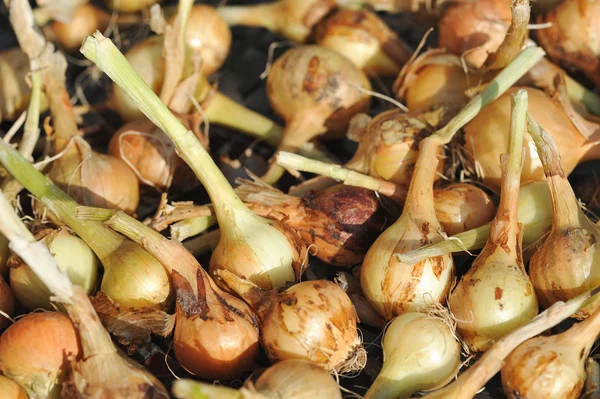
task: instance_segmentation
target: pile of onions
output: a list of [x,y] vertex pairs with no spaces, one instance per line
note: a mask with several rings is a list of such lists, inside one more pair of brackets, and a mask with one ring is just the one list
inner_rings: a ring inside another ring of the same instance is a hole
[[217,11],[229,25],[242,25],[264,27],[282,36],[287,39],[302,43],[308,39],[312,32],[314,26],[333,10],[337,7],[336,0],[279,0],[264,4],[245,6],[233,6],[219,7]]
[[275,220],[266,219],[256,215],[244,205],[209,155],[193,133],[185,128],[143,81],[112,42],[97,32],[93,37],[89,36],[84,43],[81,50],[85,57],[94,62],[127,93],[147,116],[172,139],[179,154],[193,170],[207,191],[214,206],[221,230],[220,240],[211,257],[210,266],[211,273],[220,270],[229,270],[254,282],[262,288],[267,289],[285,286],[288,281],[297,281],[302,271],[302,259],[305,253],[305,246],[301,243],[298,234]]
[[300,359],[289,359],[277,363],[262,372],[259,377],[254,380],[250,379],[246,381],[243,387],[238,390],[222,386],[184,379],[179,379],[173,383],[173,393],[177,399],[200,399],[208,397],[226,397],[248,399],[259,397],[269,399],[287,398],[292,399],[343,399],[337,384],[330,374],[314,363]]
[[14,381],[7,377],[0,375],[0,392],[2,392],[6,399],[28,399],[26,392]]
[[[96,287],[98,260],[88,245],[78,237],[71,234],[65,228],[55,230],[49,229],[40,231],[35,238],[44,243],[53,255],[60,270],[67,275],[72,283],[81,287],[85,293],[92,294]],[[50,303],[50,293],[43,282],[39,280],[35,274],[22,259],[15,255],[9,260],[10,272],[10,283],[15,297],[20,304],[30,311],[40,308],[50,310],[54,309]]]
[[544,16],[537,19],[541,23],[551,23],[550,27],[537,31],[537,37],[540,44],[552,59],[561,64],[566,68],[579,70],[585,74],[587,78],[600,88],[600,46],[598,46],[598,37],[600,33],[600,3],[593,1],[565,0],[552,9]]
[[275,362],[291,359],[303,359],[312,361],[328,371],[343,373],[362,370],[366,361],[366,352],[357,333],[357,315],[350,298],[338,285],[327,280],[304,281],[296,284],[282,292],[266,291],[226,270],[220,270],[218,274],[232,290],[246,301],[256,312],[261,322],[261,342],[270,361]]
[[62,385],[66,378],[69,365],[68,357],[75,359],[79,358],[81,351],[76,331],[70,319],[61,313],[51,312],[31,313],[21,318],[0,335],[0,371],[6,376],[18,383],[27,393],[31,397],[39,397],[56,399],[60,398]]
[[[593,288],[600,284],[599,262],[600,252],[596,251],[595,243],[600,239],[600,227],[589,220],[581,209],[561,164],[560,151],[553,139],[534,118],[533,112],[529,119],[529,130],[541,160],[553,203],[553,219],[550,234],[532,257],[529,266],[531,279],[541,306],[545,308],[558,301],[565,301]],[[598,308],[600,301],[596,301],[576,314],[576,318],[585,318]]]
[[0,315],[0,331],[4,329],[9,324],[10,320],[5,316],[12,317],[14,313],[15,303],[15,299],[11,288],[0,274],[0,311],[4,313]]
[[512,96],[512,102],[508,152],[502,159],[503,178],[500,202],[496,216],[491,224],[489,238],[481,253],[477,258],[452,292],[448,300],[449,306],[457,320],[457,329],[464,342],[475,352],[484,352],[498,339],[531,320],[538,313],[538,303],[531,282],[527,276],[523,262],[521,227],[518,220],[518,200],[522,162],[523,139],[526,128],[527,92],[521,89]]
[[385,334],[382,341],[382,346],[384,354],[384,362],[381,371],[366,394],[364,399],[394,399],[407,398],[417,391],[432,390],[442,387],[456,376],[461,365],[461,348],[453,333],[452,329],[441,318],[413,312],[399,316],[389,323],[385,330]]
[[496,205],[485,191],[471,184],[465,183],[453,183],[446,187],[434,191],[434,201],[435,211],[438,219],[445,232],[450,236],[485,225],[491,221],[496,213]]
[[589,318],[582,322],[574,325],[565,332],[555,335],[532,338],[518,346],[506,359],[501,374],[504,393],[509,397],[516,396],[530,398],[565,399],[575,399],[580,397],[585,380],[585,366],[590,352],[600,332],[600,310],[596,310]]

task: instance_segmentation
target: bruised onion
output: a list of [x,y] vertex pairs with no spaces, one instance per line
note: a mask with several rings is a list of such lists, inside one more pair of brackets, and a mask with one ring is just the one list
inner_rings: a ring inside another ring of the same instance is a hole
[[3,313],[0,316],[0,330],[4,329],[8,325],[10,321],[7,317],[12,317],[14,313],[15,303],[15,299],[11,288],[0,274],[0,309]]
[[445,232],[449,235],[453,235],[482,226],[489,222],[493,219],[496,212],[496,206],[488,194],[481,189],[473,185],[466,183],[455,183],[445,187],[434,191],[434,197],[436,214]]
[[555,399],[574,399],[579,398],[585,381],[585,364],[593,345],[600,333],[600,310],[596,310],[588,319],[573,326],[561,334],[532,338],[518,346],[506,359],[501,373],[503,390],[508,397],[542,398]]
[[[92,294],[96,286],[98,259],[84,241],[70,233],[65,228],[56,230],[44,230],[39,233],[36,238],[45,244],[53,255],[60,270],[65,273],[74,284],[79,286],[88,294]],[[13,256],[10,262],[10,284],[18,302],[30,311],[40,308],[49,310],[53,309],[50,303],[50,293],[43,282],[38,278],[22,259],[17,256]]]
[[440,318],[419,313],[408,313],[393,319],[386,328],[382,343],[384,354],[383,367],[367,393],[364,399],[393,399],[406,398],[418,391],[436,389],[445,385],[456,376],[461,365],[461,346],[454,336],[452,329]]
[[599,1],[581,0],[565,0],[552,9],[545,16],[537,18],[540,23],[550,23],[550,26],[537,32],[537,36],[540,44],[552,59],[561,64],[566,68],[579,70],[600,89],[600,47],[598,39],[600,32],[600,5]]
[[254,284],[235,275],[227,270],[221,270],[218,274],[228,286],[247,302],[256,312],[261,322],[261,342],[271,363],[291,359],[303,359],[312,361],[329,371],[335,371],[342,373],[361,370],[365,366],[366,352],[357,333],[357,314],[348,295],[335,283],[325,280],[306,281],[298,283],[280,293],[273,291],[263,291]]
[[354,10],[342,8],[318,23],[315,29],[314,42],[320,46],[327,47],[347,57],[357,66],[369,74],[385,77],[395,77],[403,65],[412,56],[412,50],[374,13],[367,10]]
[[518,201],[522,160],[523,137],[526,129],[527,91],[521,90],[512,96],[512,102],[508,152],[502,159],[503,178],[500,202],[496,216],[491,224],[490,235],[483,250],[451,293],[449,299],[449,306],[457,322],[457,329],[464,342],[475,352],[482,352],[488,349],[495,341],[531,320],[538,313],[538,303],[531,282],[527,276],[523,262],[521,225],[518,220]]
[[279,0],[270,3],[244,6],[232,6],[220,7],[216,10],[229,25],[242,25],[264,27],[286,38],[300,43],[305,42],[310,35],[314,26],[331,11],[337,7],[336,0]]
[[69,364],[68,357],[76,358],[80,356],[80,347],[75,329],[70,319],[63,314],[54,312],[44,312],[42,313],[31,313],[21,318],[0,335],[0,371],[20,385],[30,397],[60,398],[61,387],[66,378]]
[[286,398],[291,399],[342,399],[340,389],[331,375],[316,364],[312,362],[300,359],[289,359],[277,363],[264,370],[256,380],[249,379],[239,391],[228,387],[191,380],[181,379],[175,381],[173,385],[173,393],[177,399],[200,399],[208,397],[233,397],[241,399],[249,399],[258,397],[268,399]]
[[[550,234],[532,257],[529,266],[531,279],[541,306],[545,308],[558,301],[565,301],[593,288],[600,284],[600,252],[596,250],[596,243],[600,238],[600,227],[590,221],[583,212],[563,169],[559,150],[554,140],[531,115],[529,119],[529,129],[541,160],[553,203],[553,219]],[[574,317],[585,318],[597,309],[600,303],[596,301],[577,313]]]
[[26,392],[16,382],[9,378],[2,375],[0,375],[0,390],[3,394],[6,399],[28,399]]

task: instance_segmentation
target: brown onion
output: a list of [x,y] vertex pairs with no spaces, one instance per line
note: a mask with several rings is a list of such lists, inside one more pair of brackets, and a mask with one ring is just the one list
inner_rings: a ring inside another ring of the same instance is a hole
[[7,377],[0,375],[0,391],[5,399],[28,399],[26,392],[14,381]]
[[345,292],[334,283],[326,280],[307,281],[298,283],[280,293],[273,291],[263,291],[255,285],[226,270],[220,270],[218,274],[228,286],[253,307],[261,321],[261,342],[270,360],[274,362],[290,359],[303,359],[312,361],[329,371],[336,371],[342,373],[361,370],[366,359],[366,351],[362,346],[357,331],[357,316],[351,301]]
[[0,274],[0,311],[4,312],[0,316],[0,330],[2,330],[8,325],[10,321],[7,317],[12,317],[14,313],[15,301],[13,293],[10,287]]
[[485,225],[491,221],[496,213],[496,208],[495,204],[487,193],[474,185],[465,183],[454,183],[446,187],[434,191],[435,210],[439,221],[446,233],[450,236]]
[[21,318],[7,329],[0,337],[0,370],[3,374],[12,379],[24,388],[30,397],[59,398],[62,384],[65,380],[69,362],[68,357],[78,358],[80,352],[80,348],[76,332],[70,319],[64,314],[53,312],[46,312],[42,313],[33,313]]
[[163,1],[161,0],[102,0],[103,3],[108,7],[113,10],[123,12],[136,12],[148,8],[154,4]]
[[600,90],[600,46],[598,38],[600,34],[600,2],[591,0],[565,0],[552,9],[545,16],[537,18],[539,23],[552,23],[548,28],[538,30],[537,36],[541,45],[551,58],[571,70],[575,69],[583,72]]

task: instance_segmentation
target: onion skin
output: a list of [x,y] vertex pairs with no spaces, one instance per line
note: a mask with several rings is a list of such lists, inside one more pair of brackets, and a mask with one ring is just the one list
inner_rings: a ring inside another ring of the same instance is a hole
[[581,0],[565,0],[547,13],[544,17],[539,17],[537,22],[544,23],[550,22],[552,26],[538,31],[537,36],[540,43],[551,59],[561,64],[566,68],[572,70],[578,70],[582,72],[600,89],[600,43],[598,39],[600,32],[600,5],[599,1]]
[[110,15],[103,10],[90,4],[81,4],[74,9],[71,20],[67,22],[53,21],[51,27],[56,40],[60,43],[61,48],[67,52],[72,53],[76,52],[85,38],[97,30],[104,31],[109,23]]
[[408,61],[412,54],[412,50],[374,13],[367,10],[340,9],[319,23],[315,28],[314,41],[318,45],[330,48],[349,58],[356,66],[362,69],[368,74],[372,74],[383,77],[396,77],[404,63]]
[[20,319],[6,330],[0,337],[0,371],[23,387],[31,397],[38,397],[59,398],[61,386],[65,378],[65,374],[69,363],[67,356],[79,357],[80,350],[76,332],[70,319],[64,314],[53,312],[33,313]]
[[[15,303],[15,299],[11,287],[7,283],[1,275],[0,277],[0,310],[9,316],[12,317],[14,313]],[[4,315],[0,315],[0,331],[4,329],[7,325],[8,326],[10,321]]]
[[26,392],[14,381],[7,377],[0,375],[0,391],[5,399],[28,399]]
[[275,362],[290,359],[304,359],[314,362],[328,371],[336,370],[340,373],[359,370],[365,365],[361,363],[366,354],[360,343],[360,339],[357,334],[357,314],[348,295],[335,283],[325,280],[305,281],[294,285],[281,293],[261,291],[257,286],[223,269],[218,273],[228,286],[246,301],[256,312],[261,322],[261,342],[270,361]]
[[161,2],[163,0],[101,0],[105,5],[112,10],[123,12],[135,12],[140,11],[143,9],[148,8],[154,4]]
[[435,207],[437,217],[447,235],[451,236],[489,223],[494,217],[496,213],[496,206],[488,194],[479,188],[473,185],[465,183],[455,183],[443,188],[434,191]]
[[439,36],[439,47],[447,49],[454,54],[463,56],[470,65],[477,69],[484,64],[489,54],[495,52],[503,41],[511,21],[511,0],[480,0],[476,2],[464,2],[451,4],[445,9],[444,13],[438,22]]
[[[192,7],[187,26],[185,40],[188,51],[199,54],[201,61],[201,72],[207,76],[217,71],[223,64],[228,56],[231,45],[231,32],[229,27],[214,8],[207,5],[199,4]],[[174,22],[175,15],[168,20],[169,25]]]

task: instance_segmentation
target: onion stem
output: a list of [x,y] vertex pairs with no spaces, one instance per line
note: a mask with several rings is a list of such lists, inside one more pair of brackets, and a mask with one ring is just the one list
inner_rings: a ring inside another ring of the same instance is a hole
[[179,379],[173,386],[172,392],[175,397],[179,399],[205,399],[209,398],[230,399],[244,399],[245,395],[241,391],[228,387],[187,379]]
[[528,33],[528,25],[530,18],[530,9],[529,0],[517,0],[512,2],[511,11],[512,16],[510,25],[502,43],[496,51],[489,55],[485,63],[484,68],[488,70],[495,70],[500,69],[507,65],[521,50],[527,39]]
[[37,59],[31,59],[30,62],[31,75],[30,73],[31,85],[31,95],[27,113],[27,118],[24,127],[24,132],[23,137],[19,145],[19,152],[29,161],[33,161],[32,155],[40,135],[39,122],[42,80],[41,72],[39,69],[39,63]]
[[197,217],[182,220],[172,225],[170,229],[171,237],[181,242],[182,241],[190,237],[197,235],[211,227],[216,224],[217,221],[215,217],[211,216]]

